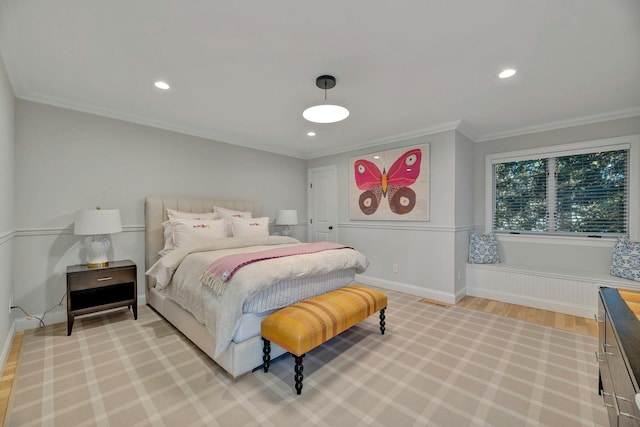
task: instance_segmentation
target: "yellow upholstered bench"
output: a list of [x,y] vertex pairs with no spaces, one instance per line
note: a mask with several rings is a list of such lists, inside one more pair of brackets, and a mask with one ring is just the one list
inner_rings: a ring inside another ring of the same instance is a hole
[[308,299],[282,309],[265,318],[261,325],[261,334],[264,342],[263,353],[263,366],[264,372],[268,372],[270,361],[270,343],[273,342],[294,355],[295,359],[295,386],[297,394],[301,394],[302,387],[303,369],[302,361],[305,353],[325,342],[375,313],[380,311],[380,330],[384,335],[385,327],[385,310],[387,306],[387,297],[383,293],[363,286],[356,285],[342,288]]

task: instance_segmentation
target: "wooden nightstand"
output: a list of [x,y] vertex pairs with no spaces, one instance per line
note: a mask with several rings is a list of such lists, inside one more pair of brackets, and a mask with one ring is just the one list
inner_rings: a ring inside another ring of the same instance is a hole
[[133,261],[129,260],[110,262],[109,266],[101,268],[89,268],[85,265],[67,266],[67,317],[68,335],[71,335],[75,315],[81,315],[124,306],[132,308],[134,319],[137,319],[137,266]]

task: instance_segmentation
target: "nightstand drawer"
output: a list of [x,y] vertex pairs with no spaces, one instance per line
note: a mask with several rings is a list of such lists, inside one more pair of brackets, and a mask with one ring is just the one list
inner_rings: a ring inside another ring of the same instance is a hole
[[128,269],[120,269],[116,270],[112,269],[102,269],[98,271],[84,272],[80,274],[73,274],[68,277],[68,283],[71,291],[74,291],[99,287],[115,285],[115,284],[126,283],[135,281],[135,268],[130,268]]

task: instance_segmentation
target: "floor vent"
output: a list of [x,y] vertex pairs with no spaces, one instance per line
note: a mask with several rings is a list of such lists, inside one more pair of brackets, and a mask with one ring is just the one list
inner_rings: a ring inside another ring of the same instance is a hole
[[424,303],[438,306],[443,308],[447,308],[451,307],[451,304],[445,303],[440,301],[424,298],[420,300],[420,302]]

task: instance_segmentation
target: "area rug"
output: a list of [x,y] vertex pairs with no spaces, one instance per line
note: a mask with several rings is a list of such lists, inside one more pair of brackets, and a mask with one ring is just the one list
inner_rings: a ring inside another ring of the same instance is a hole
[[126,310],[77,319],[71,336],[66,336],[66,324],[54,325],[25,333],[13,397],[6,424],[12,426],[305,426],[512,426],[607,426],[606,412],[597,391],[598,367],[594,356],[597,346],[596,338],[454,306],[447,308],[421,303],[418,297],[385,290],[389,297],[385,335],[380,334],[377,316],[373,316],[308,353],[305,359],[303,392],[298,397],[293,386],[293,359],[288,355],[275,360],[267,374],[259,370],[235,381],[153,310],[140,306],[138,321]]

